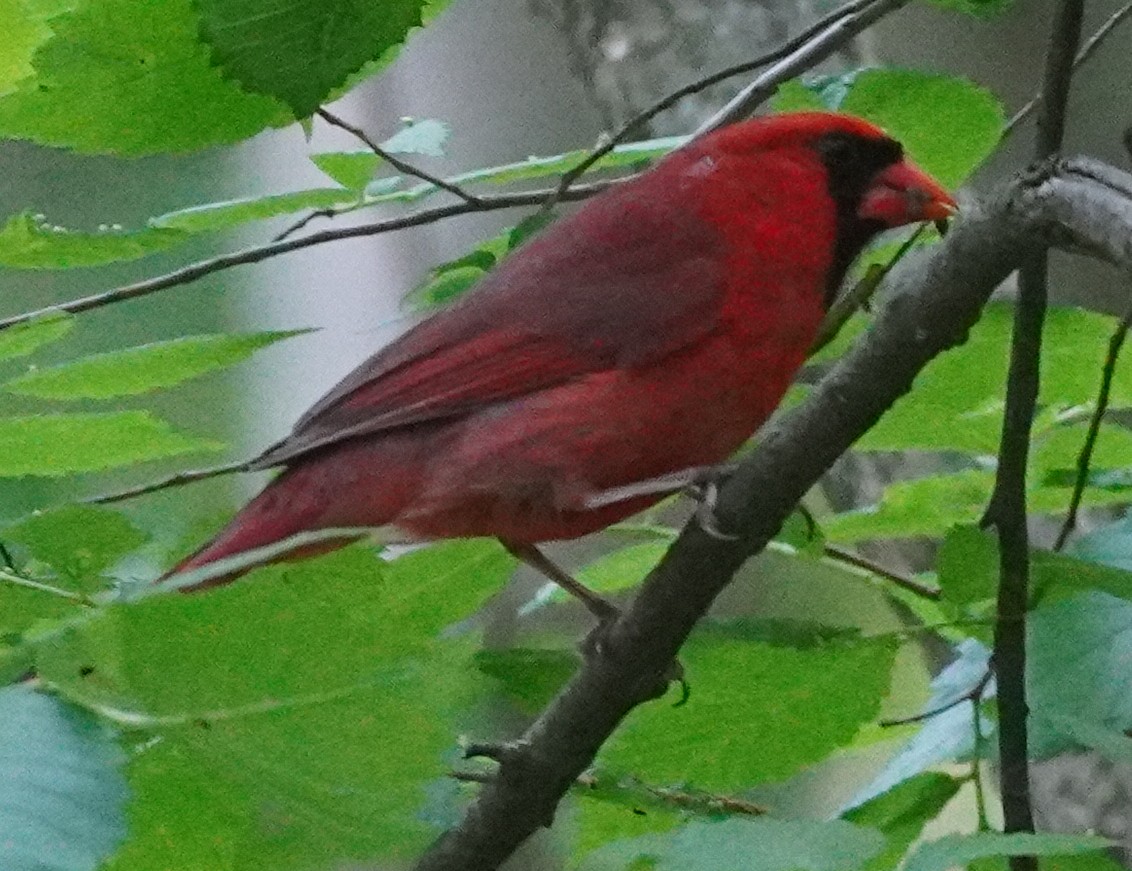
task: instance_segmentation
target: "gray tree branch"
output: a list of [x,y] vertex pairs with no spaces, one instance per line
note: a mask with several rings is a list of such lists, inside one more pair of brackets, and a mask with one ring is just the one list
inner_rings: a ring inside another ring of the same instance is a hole
[[602,744],[634,707],[663,693],[667,668],[686,638],[743,562],[766,546],[804,494],[845,450],[911,387],[916,376],[935,356],[963,342],[992,291],[1023,259],[1052,245],[1086,251],[1126,268],[1132,267],[1132,176],[1086,159],[1046,164],[1015,179],[983,203],[971,205],[943,243],[905,259],[886,280],[883,306],[871,329],[825,377],[801,407],[765,428],[760,444],[719,492],[717,525],[740,536],[735,542],[714,538],[694,523],[687,526],[622,616],[610,627],[606,652],[588,660],[519,741],[504,748],[497,777],[484,786],[459,824],[440,837],[420,860],[417,871],[497,868],[528,836],[551,822],[560,799],[592,762]]

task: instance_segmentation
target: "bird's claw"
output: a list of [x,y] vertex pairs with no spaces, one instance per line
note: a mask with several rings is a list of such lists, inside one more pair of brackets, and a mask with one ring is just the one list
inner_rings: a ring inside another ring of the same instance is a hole
[[718,500],[718,484],[713,480],[709,480],[697,485],[700,489],[699,502],[696,512],[696,519],[702,530],[710,537],[720,541],[737,541],[741,537],[737,534],[724,532],[718,525],[715,511]]
[[722,541],[737,541],[741,536],[725,532],[720,528],[715,515],[720,485],[726,481],[735,471],[736,464],[728,463],[703,469],[696,478],[684,487],[684,492],[698,503],[696,514],[697,521],[704,532],[714,539]]

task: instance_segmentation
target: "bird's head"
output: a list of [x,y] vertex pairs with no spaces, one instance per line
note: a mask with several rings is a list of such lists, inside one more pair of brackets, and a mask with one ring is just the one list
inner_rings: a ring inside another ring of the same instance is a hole
[[905,156],[902,145],[876,126],[853,116],[822,112],[802,112],[763,117],[737,124],[716,133],[724,150],[756,157],[775,152],[797,155],[825,174],[825,186],[836,212],[837,229],[833,262],[827,294],[827,304],[850,263],[873,237],[885,230],[909,224],[948,219],[957,206],[948,191]]

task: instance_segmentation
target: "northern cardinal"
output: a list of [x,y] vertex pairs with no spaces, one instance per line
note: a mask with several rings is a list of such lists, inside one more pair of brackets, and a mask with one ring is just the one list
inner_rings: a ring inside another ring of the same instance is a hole
[[[513,254],[458,303],[424,321],[360,365],[299,419],[291,434],[249,464],[249,469],[285,468],[214,540],[172,570],[178,573],[273,544],[304,531],[348,527],[392,527],[410,541],[493,535],[517,555],[579,595],[601,616],[604,605],[543,556],[536,543],[585,536],[643,509],[664,495],[634,484],[721,462],[736,450],[772,413],[804,360],[849,265],[869,240],[885,228],[948,217],[955,204],[945,190],[903,157],[901,146],[875,126],[850,116],[802,112],[746,121],[695,139],[634,181],[616,186],[557,223]],[[239,571],[200,583],[206,587],[231,580]]]

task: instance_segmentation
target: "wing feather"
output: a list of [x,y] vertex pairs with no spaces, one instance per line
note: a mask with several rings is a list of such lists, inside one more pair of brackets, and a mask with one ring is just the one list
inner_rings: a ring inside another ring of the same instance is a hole
[[644,192],[633,189],[653,178],[648,176],[593,201],[585,210],[559,222],[503,263],[459,303],[423,322],[354,370],[299,420],[291,434],[251,463],[253,469],[281,464],[341,441],[411,425],[454,418],[599,371],[653,364],[715,329],[724,290],[722,242],[710,226],[689,216],[678,186]]

